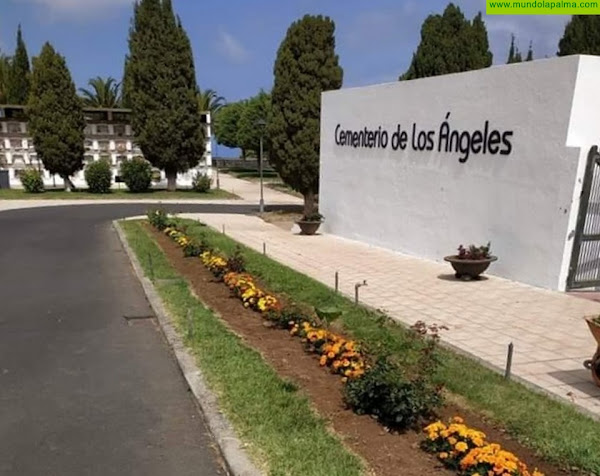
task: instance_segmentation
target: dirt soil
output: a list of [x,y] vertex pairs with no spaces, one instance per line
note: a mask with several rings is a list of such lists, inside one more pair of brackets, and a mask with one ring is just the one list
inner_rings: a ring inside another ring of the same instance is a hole
[[[258,350],[266,361],[284,378],[294,381],[311,400],[318,413],[323,416],[348,447],[366,461],[373,474],[380,476],[453,475],[457,474],[442,467],[436,458],[419,448],[423,435],[413,431],[400,434],[389,433],[374,419],[368,416],[359,416],[344,406],[342,394],[343,385],[339,377],[320,367],[317,357],[304,351],[298,339],[291,337],[286,330],[269,327],[259,314],[243,307],[241,301],[231,295],[229,290],[222,282],[218,282],[198,259],[184,257],[182,251],[170,238],[148,226],[147,229],[159,244],[176,270],[188,280],[193,290],[202,301],[219,315],[230,329],[238,335],[251,347]],[[577,474],[564,471],[543,461],[532,452],[508,437],[505,431],[488,423],[480,415],[455,405],[448,405],[441,410],[439,417],[444,420],[456,415],[462,416],[468,425],[486,432],[489,441],[500,443],[503,447],[515,453],[532,469],[537,467],[548,476]]]

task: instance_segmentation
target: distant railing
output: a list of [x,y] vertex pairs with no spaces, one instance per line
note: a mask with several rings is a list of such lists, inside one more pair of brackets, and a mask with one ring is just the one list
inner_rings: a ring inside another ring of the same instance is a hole
[[[212,164],[220,169],[227,168],[235,168],[253,170],[258,170],[258,159],[232,159],[212,157]],[[264,160],[263,163],[264,170],[273,170],[272,166],[271,166],[267,160]]]

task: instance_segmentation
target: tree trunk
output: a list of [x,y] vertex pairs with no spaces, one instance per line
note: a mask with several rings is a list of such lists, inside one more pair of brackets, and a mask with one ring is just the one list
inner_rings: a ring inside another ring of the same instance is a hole
[[304,193],[304,215],[307,216],[315,212],[316,211],[315,206],[315,194],[311,191]]
[[64,188],[66,192],[70,192],[74,190],[75,188],[75,187],[72,182],[68,176],[64,177],[62,177],[64,184]]
[[241,148],[242,158],[242,160],[246,161],[246,150],[243,148]]
[[167,183],[167,191],[172,192],[176,191],[177,185],[177,172],[175,171],[166,171]]

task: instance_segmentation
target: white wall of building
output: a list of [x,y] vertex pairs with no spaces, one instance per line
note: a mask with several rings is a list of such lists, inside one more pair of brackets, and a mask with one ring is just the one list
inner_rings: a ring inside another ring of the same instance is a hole
[[[108,159],[112,165],[113,179],[119,175],[119,165],[122,160],[128,160],[138,156],[142,156],[142,151],[135,145],[131,124],[95,124],[89,123],[86,128],[84,165],[102,159]],[[31,138],[27,137],[28,127],[27,122],[0,122],[0,133],[4,135],[10,135],[9,124],[11,128],[18,129],[19,135],[11,138],[5,137],[0,137],[0,150],[5,160],[9,175],[9,180],[11,187],[21,189],[22,185],[17,171],[30,167],[43,169],[42,165],[38,163],[36,151]],[[206,135],[206,147],[204,155],[198,166],[185,173],[178,174],[178,186],[185,187],[191,186],[194,177],[198,172],[212,177],[212,149],[211,144],[212,128],[210,114],[207,114]],[[45,186],[49,187],[56,186],[61,187],[65,184],[59,176],[53,176],[46,171],[42,169]],[[72,178],[74,185],[79,188],[87,187],[83,170],[76,173]],[[153,188],[164,188],[167,184],[166,175],[162,172],[160,181],[153,182]],[[127,188],[124,184],[113,183],[113,188]],[[122,129],[123,136],[117,135],[117,128]]]
[[[547,288],[564,289],[585,159],[590,145],[600,143],[600,96],[596,93],[600,78],[600,57],[572,56],[496,67],[477,71],[324,93],[322,97],[320,211],[326,217],[325,228],[329,232],[417,256],[440,261],[460,245],[492,243],[492,252],[500,257],[489,273]],[[450,131],[467,132],[475,140],[474,150],[482,149],[477,131],[483,136],[487,120],[488,132],[498,130],[501,137],[497,153],[446,151],[442,126],[450,112],[447,123]],[[388,132],[388,147],[349,146],[341,144],[340,130],[360,131],[365,129]],[[399,126],[407,132],[405,148],[392,149],[392,136]],[[412,145],[413,127],[425,133],[422,151]],[[510,148],[501,141],[504,133]]]

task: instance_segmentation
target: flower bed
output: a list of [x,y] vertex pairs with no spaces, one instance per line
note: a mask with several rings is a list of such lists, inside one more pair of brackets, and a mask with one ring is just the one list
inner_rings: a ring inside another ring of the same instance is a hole
[[500,444],[486,442],[486,436],[483,432],[467,427],[461,417],[456,417],[448,424],[438,421],[429,425],[424,429],[427,436],[422,446],[426,451],[437,454],[438,459],[447,467],[456,470],[459,474],[467,476],[544,476],[535,469],[531,474],[526,465],[522,462],[512,453],[502,449]]
[[[441,388],[433,385],[431,378],[436,369],[435,350],[437,339],[437,327],[417,323],[413,328],[414,340],[423,342],[419,363],[413,369],[401,367],[391,357],[370,355],[360,343],[346,338],[329,330],[314,313],[285,302],[280,298],[261,288],[254,277],[244,270],[243,258],[239,252],[229,258],[210,247],[202,240],[200,258],[204,266],[219,280],[223,281],[233,295],[240,299],[245,307],[260,313],[262,317],[280,327],[288,329],[291,335],[299,337],[306,351],[319,355],[319,364],[341,377],[345,385],[345,401],[356,413],[372,415],[387,427],[394,430],[412,427],[431,417],[435,409],[442,403]],[[487,443],[484,434],[469,428],[458,417],[448,426],[439,421],[426,427],[427,437],[423,444],[424,449],[437,455],[444,465],[464,476],[504,475],[509,476],[544,476],[539,471],[529,473],[525,465],[513,454],[502,449],[499,445]],[[185,251],[194,241],[172,222],[162,230]],[[427,333],[433,328],[433,337]]]

